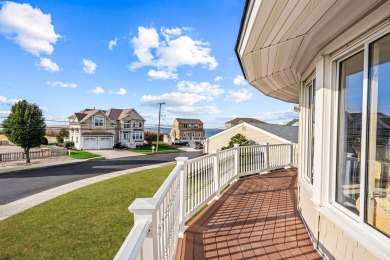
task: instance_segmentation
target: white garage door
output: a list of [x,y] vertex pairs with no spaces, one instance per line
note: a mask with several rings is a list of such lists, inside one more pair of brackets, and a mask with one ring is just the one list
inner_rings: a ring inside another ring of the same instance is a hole
[[86,150],[97,149],[97,138],[95,137],[84,137],[84,145],[83,149]]
[[110,137],[101,137],[99,141],[100,145],[100,149],[111,149],[112,147],[112,138]]

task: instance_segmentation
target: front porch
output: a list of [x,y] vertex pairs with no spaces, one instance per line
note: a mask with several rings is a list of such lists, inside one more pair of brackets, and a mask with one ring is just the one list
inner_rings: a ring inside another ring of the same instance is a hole
[[302,259],[322,259],[313,246],[306,229],[297,210],[297,168],[276,170],[269,174],[252,176],[240,179],[229,187],[223,194],[220,199],[211,204],[201,215],[189,223],[189,227],[186,231],[183,239],[179,239],[176,255],[176,259]]

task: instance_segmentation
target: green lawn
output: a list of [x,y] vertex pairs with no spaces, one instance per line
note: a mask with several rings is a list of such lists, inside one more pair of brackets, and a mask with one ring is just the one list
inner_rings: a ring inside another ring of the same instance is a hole
[[70,151],[70,157],[74,158],[75,159],[86,159],[90,158],[99,157],[99,155],[85,151]]
[[128,207],[136,197],[143,198],[152,197],[175,166],[171,165],[164,167],[133,173],[108,180],[82,188],[61,196],[13,216],[0,222],[0,259],[6,258],[13,259],[112,259],[118,250],[133,226],[133,215],[128,211]]
[[[182,152],[182,151],[174,147],[162,142],[159,142],[159,148],[158,153],[167,153]],[[150,145],[145,145],[141,147],[138,147],[140,148],[129,150],[132,152],[137,152],[147,154],[153,154],[152,149]],[[156,147],[157,143],[158,142],[153,142],[153,146]],[[154,153],[156,153],[155,151]]]

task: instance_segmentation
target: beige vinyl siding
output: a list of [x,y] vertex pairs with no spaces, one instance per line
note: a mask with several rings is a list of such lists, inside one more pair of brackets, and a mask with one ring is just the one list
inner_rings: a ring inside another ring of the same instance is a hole
[[266,134],[260,130],[255,130],[254,128],[243,125],[231,128],[230,128],[220,133],[205,140],[204,149],[204,153],[210,153],[216,150],[216,149],[220,149],[227,146],[231,138],[232,137],[237,134],[242,134],[254,144],[263,144],[267,143],[272,144],[277,144],[284,143],[279,139],[277,139],[270,135]]

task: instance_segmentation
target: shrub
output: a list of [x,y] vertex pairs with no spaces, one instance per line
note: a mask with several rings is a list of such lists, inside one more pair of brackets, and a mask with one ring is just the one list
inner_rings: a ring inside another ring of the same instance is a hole
[[58,142],[58,143],[62,143],[64,142],[64,138],[68,138],[69,136],[69,131],[64,128],[62,128],[57,134],[56,138]]
[[41,144],[44,145],[48,145],[48,139],[45,137],[44,136],[41,140]]
[[[144,140],[150,144],[154,141],[157,141],[157,134],[159,133],[155,132],[144,132]],[[159,141],[163,141],[163,133],[160,133],[159,140]]]
[[72,141],[66,141],[64,144],[64,146],[68,149],[75,147],[74,146],[74,142]]
[[240,134],[237,134],[232,137],[231,138],[229,142],[227,147],[222,147],[222,150],[228,149],[234,147],[234,144],[239,144],[239,146],[247,146],[251,143],[250,142],[244,135]]

